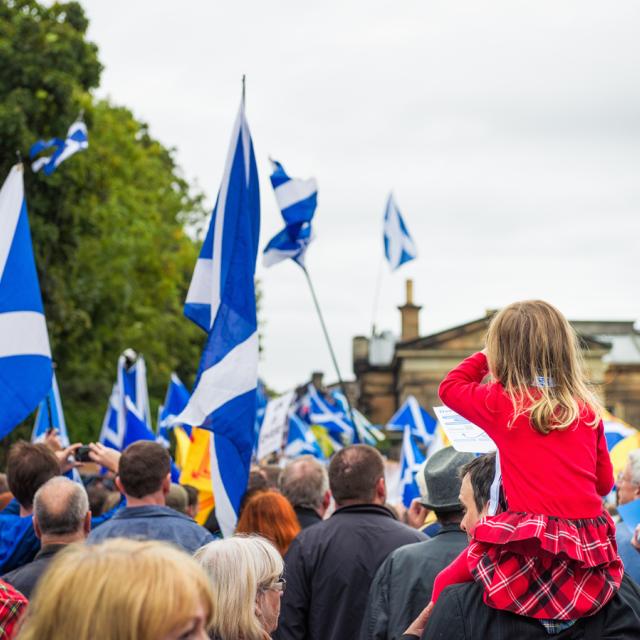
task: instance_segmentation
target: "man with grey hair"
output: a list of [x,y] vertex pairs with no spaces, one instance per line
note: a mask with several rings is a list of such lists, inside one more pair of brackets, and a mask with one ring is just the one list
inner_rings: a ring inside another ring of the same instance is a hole
[[34,560],[4,575],[3,579],[29,598],[39,579],[55,555],[70,544],[84,541],[90,532],[91,524],[91,516],[87,494],[83,486],[63,476],[55,476],[41,486],[35,494],[33,506],[33,524],[35,532],[41,543],[41,548]]
[[300,525],[303,529],[321,522],[330,504],[331,496],[327,471],[324,465],[311,455],[304,455],[290,462],[284,470],[280,479],[280,490],[293,506]]
[[[620,474],[616,481],[618,505],[626,505],[636,501],[640,502],[640,449],[636,449],[629,454],[626,466]],[[616,539],[618,547],[618,552],[624,564],[625,573],[632,577],[636,582],[640,583],[640,550],[631,543],[637,540],[634,531],[621,519],[616,526]]]

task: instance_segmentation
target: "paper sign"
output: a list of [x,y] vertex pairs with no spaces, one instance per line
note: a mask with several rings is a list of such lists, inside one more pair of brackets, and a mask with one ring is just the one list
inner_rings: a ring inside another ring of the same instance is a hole
[[626,504],[618,506],[618,512],[621,518],[632,533],[640,523],[640,499],[636,499]]
[[474,453],[488,453],[496,450],[495,443],[491,439],[481,428],[467,420],[446,406],[433,407],[439,422],[456,451]]
[[273,400],[269,401],[266,407],[264,418],[260,432],[257,453],[257,459],[260,460],[270,454],[281,449],[283,442],[284,432],[288,422],[288,412],[291,404],[294,398],[294,392],[290,392]]

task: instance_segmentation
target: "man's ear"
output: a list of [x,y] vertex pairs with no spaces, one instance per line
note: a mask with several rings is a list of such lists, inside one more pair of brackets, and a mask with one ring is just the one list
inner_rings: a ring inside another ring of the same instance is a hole
[[376,497],[384,504],[386,501],[387,496],[386,483],[384,476],[379,478],[376,484]]
[[41,540],[42,534],[36,515],[34,514],[32,518],[33,527],[37,538]]
[[84,533],[88,536],[91,530],[91,524],[92,516],[91,511],[88,511],[85,516],[83,523],[83,527]]
[[323,497],[322,503],[322,507],[325,511],[329,508],[331,501],[331,491],[328,489],[325,493]]
[[171,485],[171,474],[169,473],[164,479],[162,485],[162,492],[165,496],[169,493]]
[[119,476],[116,476],[114,481],[116,486],[118,490],[121,494],[125,494],[125,491]]

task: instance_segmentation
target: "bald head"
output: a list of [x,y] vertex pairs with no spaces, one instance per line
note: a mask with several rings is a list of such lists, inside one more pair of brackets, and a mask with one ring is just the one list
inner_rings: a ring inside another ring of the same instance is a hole
[[280,487],[281,491],[294,507],[302,507],[319,511],[322,507],[326,500],[326,495],[329,487],[328,476],[325,466],[312,456],[306,455],[298,458],[289,463],[283,472],[280,481]]
[[44,545],[50,543],[52,538],[69,538],[73,540],[84,539],[90,525],[89,505],[87,494],[83,486],[62,476],[57,476],[48,481],[37,490],[34,499],[34,522],[36,530]]

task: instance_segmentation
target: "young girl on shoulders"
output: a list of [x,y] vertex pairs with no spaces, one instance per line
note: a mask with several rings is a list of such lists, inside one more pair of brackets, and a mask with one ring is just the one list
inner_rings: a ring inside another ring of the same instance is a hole
[[[594,614],[610,600],[620,585],[623,569],[615,542],[615,525],[603,507],[602,498],[613,488],[613,472],[605,440],[601,406],[586,383],[577,335],[562,314],[550,304],[538,300],[513,303],[498,313],[489,326],[485,351],[472,355],[450,372],[440,386],[440,397],[447,406],[486,431],[495,442],[499,453],[503,487],[508,507],[507,511],[483,518],[470,534],[470,546],[435,579],[433,602],[445,586],[474,579],[484,587],[484,601],[492,607],[539,619],[567,621]],[[482,384],[489,373],[492,380]]]

